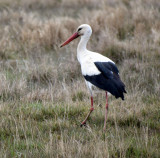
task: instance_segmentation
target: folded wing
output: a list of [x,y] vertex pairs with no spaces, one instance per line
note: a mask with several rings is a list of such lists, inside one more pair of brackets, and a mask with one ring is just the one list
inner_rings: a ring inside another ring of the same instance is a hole
[[125,85],[124,84],[121,80],[120,78],[118,69],[114,63],[110,62],[94,62],[94,63],[97,68],[101,73],[96,75],[92,75],[88,74],[84,75],[85,79],[94,85],[104,90],[109,92],[117,98],[121,97],[123,101],[124,99],[124,94],[122,93],[126,93],[125,89]]

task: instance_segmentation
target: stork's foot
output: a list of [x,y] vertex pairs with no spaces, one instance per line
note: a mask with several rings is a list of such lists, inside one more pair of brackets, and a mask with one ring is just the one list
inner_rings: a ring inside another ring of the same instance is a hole
[[86,122],[82,122],[80,126],[81,127],[86,126]]

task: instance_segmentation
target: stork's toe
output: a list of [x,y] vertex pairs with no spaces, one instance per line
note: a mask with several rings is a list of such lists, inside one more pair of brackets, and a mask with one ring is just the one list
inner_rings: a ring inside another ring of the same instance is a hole
[[86,122],[82,122],[80,126],[81,127],[86,126]]

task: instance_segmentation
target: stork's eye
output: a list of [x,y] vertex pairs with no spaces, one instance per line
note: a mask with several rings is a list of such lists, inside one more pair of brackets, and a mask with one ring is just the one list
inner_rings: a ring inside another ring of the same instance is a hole
[[78,32],[83,29],[81,27],[80,29],[79,27]]

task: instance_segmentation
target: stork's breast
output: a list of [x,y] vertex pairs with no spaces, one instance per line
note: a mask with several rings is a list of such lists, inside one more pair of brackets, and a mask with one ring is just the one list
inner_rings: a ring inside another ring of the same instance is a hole
[[81,62],[81,67],[82,75],[84,76],[88,75],[89,76],[97,75],[101,73],[97,68],[91,58],[87,59],[89,60],[83,60],[85,61]]

